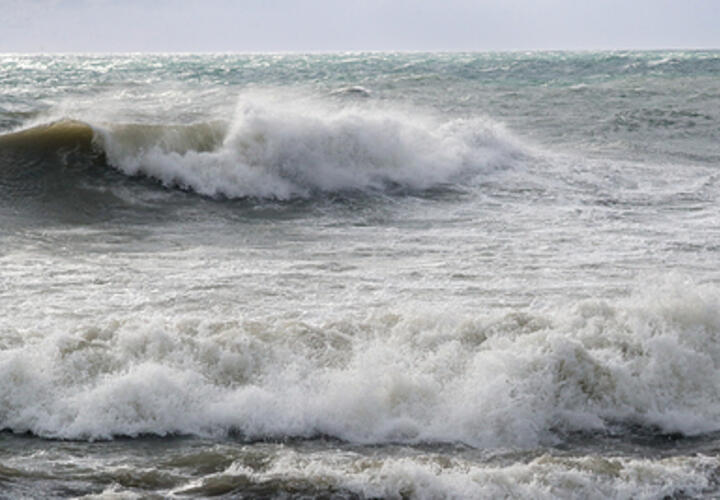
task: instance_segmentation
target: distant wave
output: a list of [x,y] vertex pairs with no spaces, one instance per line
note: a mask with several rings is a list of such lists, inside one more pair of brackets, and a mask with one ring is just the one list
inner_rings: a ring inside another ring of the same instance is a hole
[[242,103],[233,121],[217,121],[188,124],[150,124],[87,123],[75,120],[63,120],[0,136],[0,145],[25,155],[75,152],[101,158],[110,166],[130,176],[143,176],[157,180],[167,187],[176,187],[212,197],[289,199],[311,197],[315,194],[348,191],[423,190],[450,183],[462,182],[481,172],[509,166],[525,154],[523,148],[496,123],[479,119],[443,121],[409,113],[353,108],[332,111],[320,108],[303,108],[275,103]]

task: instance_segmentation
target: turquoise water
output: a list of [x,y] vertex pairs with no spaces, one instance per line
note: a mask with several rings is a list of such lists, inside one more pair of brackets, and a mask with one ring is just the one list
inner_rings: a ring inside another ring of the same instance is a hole
[[243,55],[0,55],[0,430],[0,488],[7,497],[197,496],[395,498],[529,497],[620,498],[702,497],[717,494],[718,432],[720,428],[720,293],[719,254],[720,52],[679,52]]

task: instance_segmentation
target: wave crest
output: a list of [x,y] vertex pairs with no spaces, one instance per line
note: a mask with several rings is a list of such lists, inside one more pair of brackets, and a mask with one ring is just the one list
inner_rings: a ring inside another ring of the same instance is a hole
[[208,134],[211,140],[203,139],[199,148],[196,143],[199,131],[193,129],[191,135],[176,134],[180,141],[167,144],[167,133],[163,138],[164,142],[148,143],[142,135],[122,133],[116,128],[98,129],[99,139],[112,165],[129,175],[145,175],[161,181],[164,185],[188,189],[204,195],[233,198],[250,197],[286,199],[296,197],[309,197],[318,192],[365,191],[393,189],[422,190],[458,181],[465,175],[505,165],[521,151],[498,125],[478,120],[459,120],[443,123],[428,118],[393,112],[355,109],[337,111],[306,109],[284,105],[261,105],[242,103],[234,121],[229,125],[222,141],[218,141],[218,134]]

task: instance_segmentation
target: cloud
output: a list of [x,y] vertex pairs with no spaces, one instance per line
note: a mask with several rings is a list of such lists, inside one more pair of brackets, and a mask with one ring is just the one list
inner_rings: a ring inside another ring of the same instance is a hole
[[670,0],[596,1],[550,0],[367,0],[352,2],[324,0],[153,0],[0,0],[0,7],[5,14],[0,32],[0,51],[239,51],[386,50],[464,50],[690,47],[720,46],[720,32],[715,26],[720,17],[720,3],[713,0],[690,0],[675,2]]

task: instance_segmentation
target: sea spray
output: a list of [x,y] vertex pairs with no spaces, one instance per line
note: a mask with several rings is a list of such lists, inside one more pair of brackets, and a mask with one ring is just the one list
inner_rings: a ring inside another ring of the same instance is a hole
[[481,120],[452,120],[443,122],[423,115],[351,106],[339,110],[331,109],[319,102],[296,104],[272,101],[258,103],[256,99],[243,99],[222,143],[207,152],[184,144],[170,148],[162,144],[141,146],[121,137],[112,129],[99,130],[101,145],[107,153],[110,164],[131,175],[143,174],[159,180],[167,186],[177,186],[210,196],[276,198],[308,197],[317,192],[405,190],[420,190],[461,181],[495,169],[510,167],[524,151],[498,125]]

